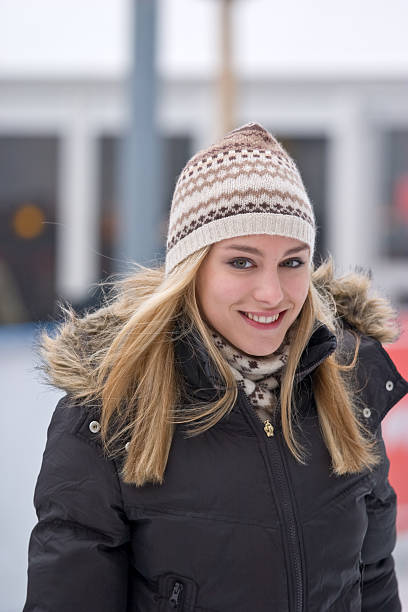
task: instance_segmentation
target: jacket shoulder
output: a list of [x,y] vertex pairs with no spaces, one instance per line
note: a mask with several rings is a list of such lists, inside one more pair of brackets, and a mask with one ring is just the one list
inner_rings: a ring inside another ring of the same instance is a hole
[[95,418],[89,410],[75,404],[69,396],[65,396],[58,404],[54,412],[48,429],[47,442],[34,494],[34,503],[38,519],[30,539],[27,596],[24,612],[33,612],[37,610],[95,610],[102,611],[123,610],[126,606],[126,584],[128,573],[128,560],[126,552],[130,536],[129,527],[123,506],[122,493],[114,462],[106,459],[95,441],[97,436],[89,426]]
[[96,447],[102,449],[101,439],[99,434],[100,430],[100,408],[97,404],[89,405],[85,405],[80,403],[67,393],[58,403],[52,416],[48,430],[48,439],[56,438],[67,435],[71,435],[83,440]]
[[[65,519],[81,524],[83,523],[82,513],[85,506],[91,508],[93,504],[103,505],[108,500],[119,508],[123,502],[118,471],[115,461],[105,456],[99,432],[100,426],[93,409],[76,404],[69,395],[60,400],[55,409],[48,428],[46,445],[43,456],[42,463],[35,490],[34,501],[39,519],[44,520]],[[97,528],[109,530],[109,512],[100,512],[101,524]],[[84,524],[90,526],[87,519]]]
[[402,377],[387,351],[378,339],[360,332],[348,325],[343,332],[340,343],[340,350],[346,363],[351,361],[358,345],[358,351],[356,365],[354,372],[354,383],[363,408],[362,412],[370,428],[376,428],[391,408],[408,393],[408,382]]

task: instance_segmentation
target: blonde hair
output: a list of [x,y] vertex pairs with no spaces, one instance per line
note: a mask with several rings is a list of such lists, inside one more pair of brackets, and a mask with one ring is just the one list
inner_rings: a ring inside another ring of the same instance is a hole
[[[185,423],[188,436],[197,435],[209,429],[233,408],[238,394],[236,382],[227,363],[213,343],[207,327],[204,323],[197,304],[195,286],[196,274],[209,250],[208,246],[189,256],[166,277],[163,268],[150,269],[139,266],[139,271],[118,284],[114,299],[103,308],[85,317],[88,336],[83,339],[91,348],[84,365],[72,364],[72,368],[85,368],[93,373],[86,387],[73,384],[71,394],[83,403],[101,405],[101,434],[106,453],[111,456],[124,453],[122,476],[125,482],[141,486],[148,482],[162,483],[176,424]],[[337,352],[325,359],[313,372],[313,388],[322,435],[331,457],[333,472],[338,475],[357,472],[375,466],[378,461],[373,439],[358,420],[356,394],[350,376],[356,363],[359,343],[357,338],[355,353],[348,366],[339,362]],[[332,295],[323,280],[334,273],[329,260],[312,273],[308,294],[300,315],[294,325],[288,361],[281,383],[280,399],[283,436],[293,456],[300,462],[305,462],[305,454],[295,435],[296,408],[294,398],[295,373],[301,357],[318,321],[339,334],[341,330],[336,322],[337,312]],[[223,383],[219,389],[223,392],[213,402],[182,406],[183,378],[175,363],[174,341],[179,337],[187,336],[192,330],[196,330]],[[65,359],[53,349],[57,339],[43,335],[43,353],[52,370],[52,359]],[[69,310],[68,320],[61,330],[60,337],[69,333],[70,326],[81,326],[82,320]],[[92,317],[107,321],[92,334]],[[79,381],[83,372],[77,372]]]

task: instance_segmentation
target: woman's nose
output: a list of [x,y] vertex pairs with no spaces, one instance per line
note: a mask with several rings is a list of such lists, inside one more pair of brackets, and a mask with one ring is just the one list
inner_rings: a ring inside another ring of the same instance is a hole
[[282,302],[284,295],[279,274],[275,271],[269,271],[266,273],[260,274],[256,281],[253,291],[253,297],[259,302],[267,303],[269,307],[274,307]]

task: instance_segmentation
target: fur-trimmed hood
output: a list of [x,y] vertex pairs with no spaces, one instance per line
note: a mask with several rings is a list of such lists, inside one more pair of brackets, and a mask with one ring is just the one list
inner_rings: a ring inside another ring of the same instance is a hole
[[[94,385],[95,364],[108,347],[109,338],[113,338],[126,322],[129,311],[129,295],[123,296],[119,294],[117,298],[94,312],[89,312],[80,318],[70,307],[63,307],[64,320],[53,337],[44,332],[39,341],[42,358],[42,368],[48,383],[77,396],[81,396],[81,389],[88,389]],[[370,290],[371,281],[369,275],[362,273],[352,273],[340,278],[334,278],[332,261],[323,264],[313,272],[313,281],[317,289],[328,296],[339,319],[363,335],[370,336],[383,343],[394,341],[399,336],[395,313],[390,304],[386,299],[375,294]],[[126,307],[122,308],[125,301]]]

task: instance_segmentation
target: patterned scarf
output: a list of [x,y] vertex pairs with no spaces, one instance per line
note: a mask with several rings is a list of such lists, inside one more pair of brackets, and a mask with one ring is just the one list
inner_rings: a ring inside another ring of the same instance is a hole
[[229,365],[238,385],[242,387],[254,407],[263,421],[270,418],[274,414],[277,404],[278,391],[281,377],[288,359],[289,348],[290,344],[289,340],[285,340],[276,352],[266,357],[256,357],[248,355],[229,343],[225,338],[212,329],[209,329],[215,344]]

